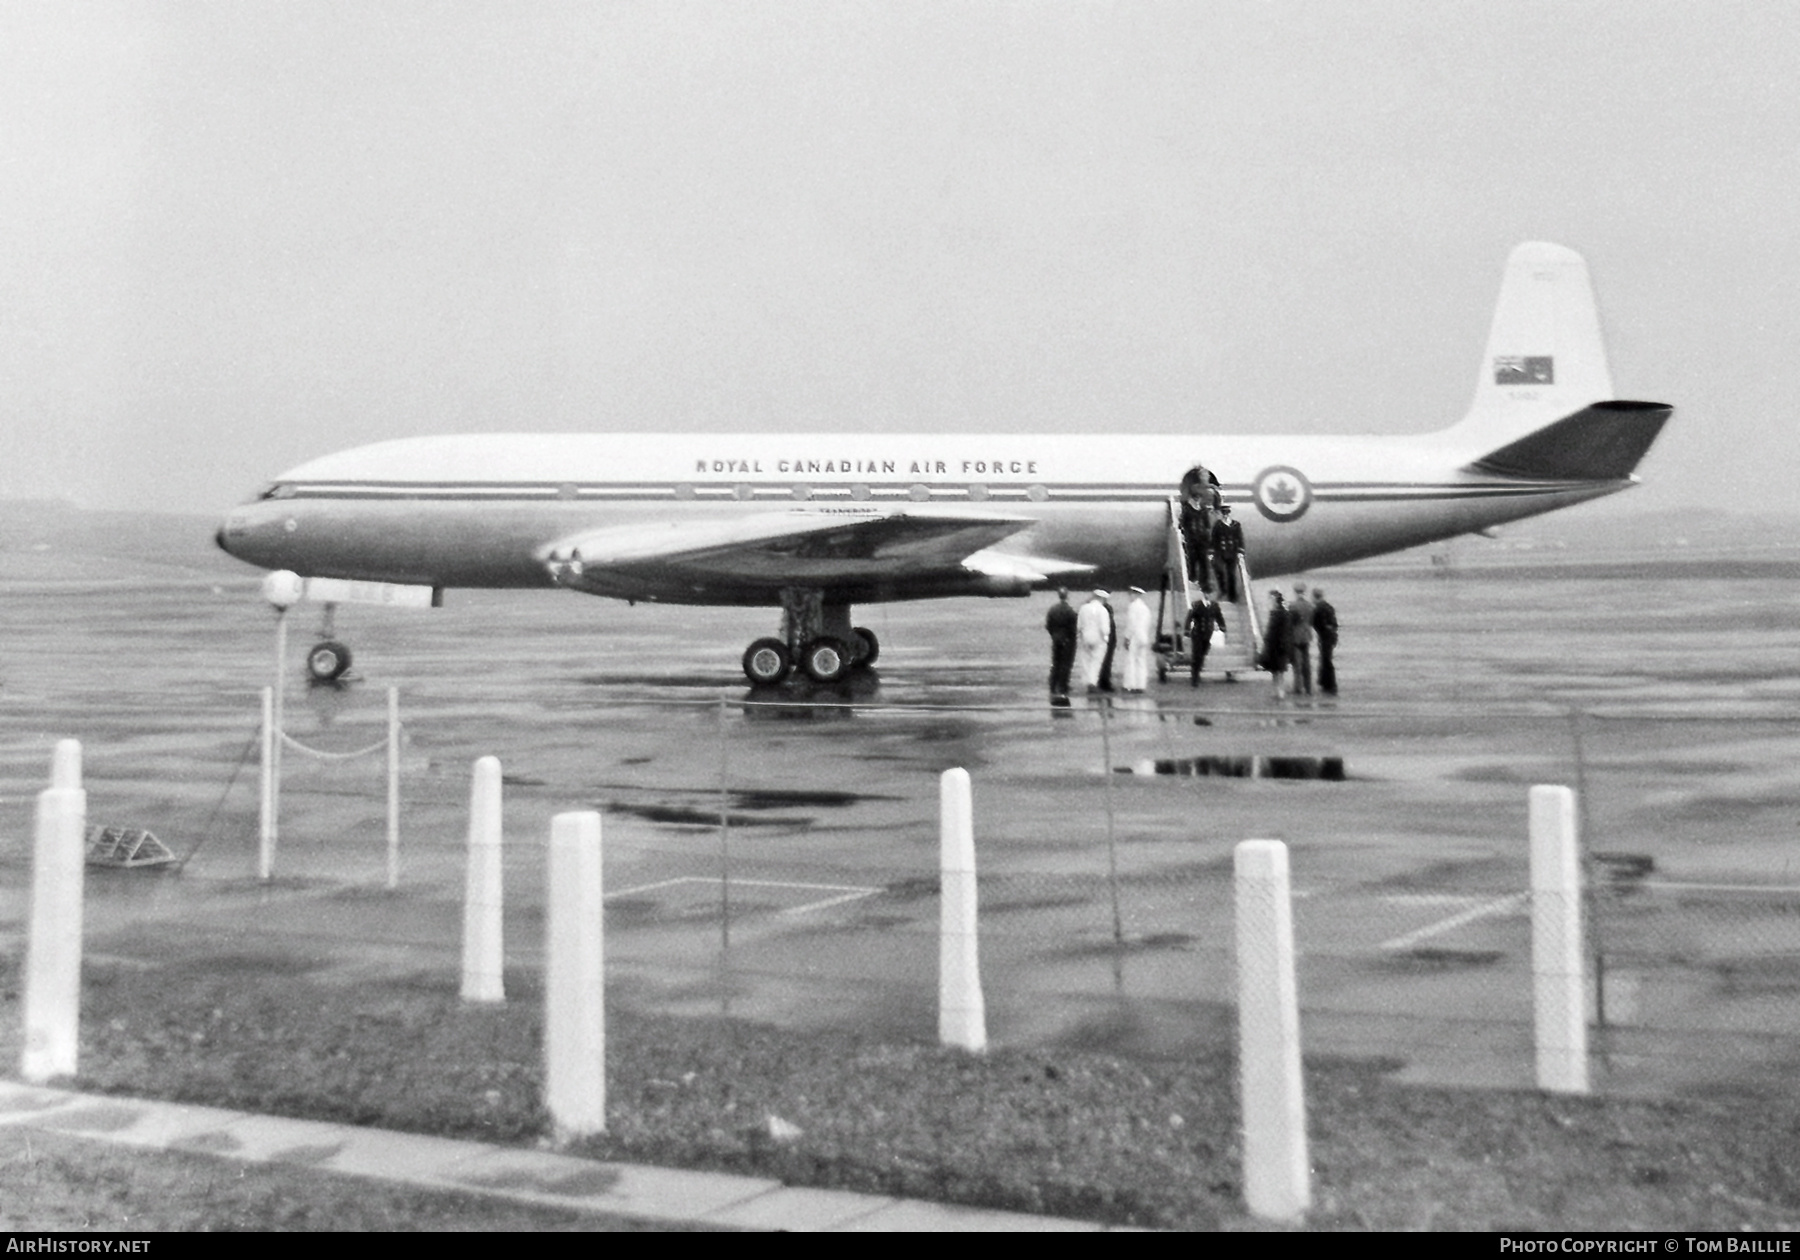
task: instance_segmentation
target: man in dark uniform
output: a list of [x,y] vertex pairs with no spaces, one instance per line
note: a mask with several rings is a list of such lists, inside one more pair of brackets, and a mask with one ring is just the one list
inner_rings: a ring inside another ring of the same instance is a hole
[[1293,646],[1293,631],[1291,619],[1280,592],[1273,589],[1270,593],[1270,605],[1263,631],[1263,645],[1259,665],[1271,674],[1276,700],[1284,699],[1287,693],[1287,672],[1291,662]]
[[1049,685],[1051,699],[1067,702],[1071,672],[1075,656],[1077,640],[1077,613],[1069,603],[1067,588],[1058,588],[1058,603],[1051,606],[1046,618],[1045,627],[1052,642],[1052,658]]
[[1334,607],[1325,600],[1322,590],[1315,587],[1312,592],[1313,625],[1318,647],[1318,662],[1317,679],[1320,690],[1329,695],[1337,695],[1337,685],[1333,658],[1338,639],[1338,622]]
[[1211,544],[1219,591],[1222,599],[1235,603],[1238,599],[1238,560],[1243,548],[1242,524],[1231,518],[1230,505],[1222,505],[1218,510],[1217,519],[1212,527]]
[[1200,583],[1205,591],[1211,589],[1211,567],[1208,556],[1212,526],[1212,513],[1207,501],[1206,487],[1200,480],[1185,484],[1180,512],[1180,525],[1186,556],[1189,580]]
[[1190,657],[1190,687],[1197,687],[1205,658],[1209,650],[1212,632],[1215,628],[1222,633],[1228,632],[1220,606],[1203,591],[1194,601],[1187,616],[1184,628],[1188,641]]
[[1312,667],[1312,647],[1314,640],[1313,621],[1314,607],[1306,597],[1305,583],[1295,583],[1293,599],[1287,604],[1292,637],[1290,660],[1293,672],[1293,689],[1295,695],[1313,693]]

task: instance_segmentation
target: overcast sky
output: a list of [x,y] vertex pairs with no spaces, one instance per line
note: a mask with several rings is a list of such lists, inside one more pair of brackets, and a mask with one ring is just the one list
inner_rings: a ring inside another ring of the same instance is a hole
[[85,504],[219,513],[286,466],[363,440],[446,431],[713,430],[1164,432],[1427,431],[1459,419],[1470,398],[1506,252],[1521,239],[1553,240],[1584,252],[1596,281],[1618,392],[1678,406],[1623,510],[1694,505],[1800,508],[1800,229],[1800,7],[1763,2],[1047,3],[292,3],[11,0],[0,22],[0,497],[66,497]]

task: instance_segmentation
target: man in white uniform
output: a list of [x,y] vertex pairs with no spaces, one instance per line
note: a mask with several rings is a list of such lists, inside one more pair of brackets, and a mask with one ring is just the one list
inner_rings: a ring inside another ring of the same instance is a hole
[[1088,689],[1093,690],[1099,685],[1103,663],[1107,654],[1111,633],[1111,618],[1104,602],[1108,595],[1106,591],[1096,590],[1078,612],[1077,622],[1079,663]]
[[1126,655],[1122,689],[1127,693],[1141,693],[1146,690],[1154,635],[1153,617],[1145,601],[1143,588],[1130,587],[1131,601],[1125,611],[1123,637]]

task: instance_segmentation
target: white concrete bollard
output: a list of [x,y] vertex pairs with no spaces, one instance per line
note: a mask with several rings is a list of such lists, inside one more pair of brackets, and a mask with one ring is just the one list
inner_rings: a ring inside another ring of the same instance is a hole
[[560,1144],[606,1130],[604,984],[601,819],[597,812],[575,812],[556,815],[552,821],[548,870],[545,1001],[545,1099],[555,1141]]
[[400,730],[398,692],[396,687],[390,686],[387,691],[387,741],[386,745],[388,786],[387,809],[387,859],[386,886],[390,891],[397,890],[399,871],[400,750]]
[[1237,845],[1234,856],[1241,1096],[1244,1128],[1244,1182],[1246,1203],[1254,1214],[1271,1220],[1291,1222],[1310,1208],[1310,1174],[1307,1150],[1287,848],[1276,840],[1246,840]]
[[940,939],[939,1031],[940,1043],[979,1053],[987,1048],[984,1001],[980,977],[978,947],[977,879],[972,824],[971,780],[967,770],[959,768],[943,771],[940,782]]
[[33,878],[23,997],[24,1045],[21,1056],[21,1076],[29,1083],[41,1083],[77,1072],[85,844],[86,792],[75,788],[50,788],[37,797]]
[[1553,1092],[1586,1093],[1589,1089],[1586,1018],[1587,998],[1581,903],[1582,893],[1574,792],[1566,786],[1537,785],[1529,790],[1529,812],[1536,1073],[1539,1088]]
[[[272,689],[271,734],[267,744],[269,751],[269,807],[267,815],[268,849],[272,861],[279,842],[279,821],[282,785],[283,739],[285,732],[284,708],[285,704],[287,647],[287,613],[285,607],[280,607],[277,615],[275,684]],[[271,583],[265,578],[265,594]]]
[[468,830],[463,933],[461,996],[465,1002],[503,1002],[503,874],[502,769],[497,757],[485,756],[475,762],[472,777]]
[[80,741],[65,738],[56,744],[53,756],[51,783],[53,789],[82,789],[82,751]]

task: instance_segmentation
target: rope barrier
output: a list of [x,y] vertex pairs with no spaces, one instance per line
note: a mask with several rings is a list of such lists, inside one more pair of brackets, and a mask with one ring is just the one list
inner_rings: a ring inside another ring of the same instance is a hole
[[[262,747],[262,779],[258,847],[258,877],[265,882],[271,878],[279,833],[282,751],[285,747],[323,761],[344,761],[387,750],[387,888],[396,889],[398,878],[400,748],[402,731],[399,716],[397,688],[388,687],[386,735],[380,740],[358,749],[339,751],[314,748],[291,737],[283,727],[279,674],[276,686],[262,689],[262,720],[259,736]],[[285,618],[278,622],[278,644],[284,644]],[[286,659],[279,650],[277,659]]]
[[376,743],[357,750],[340,752],[317,749],[300,743],[282,730],[278,735],[284,746],[324,760],[346,760],[358,757],[386,748],[389,741],[385,737]]

